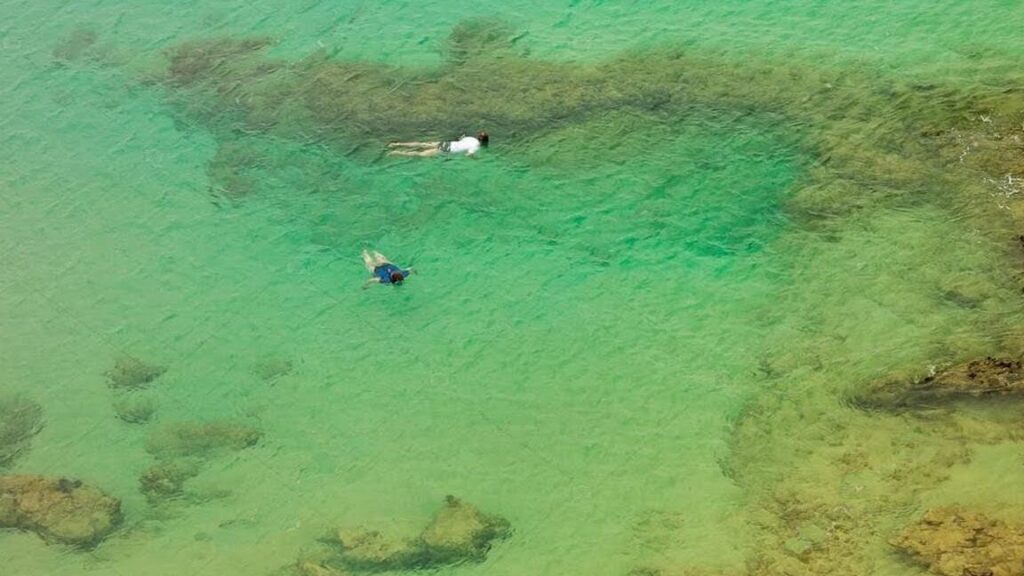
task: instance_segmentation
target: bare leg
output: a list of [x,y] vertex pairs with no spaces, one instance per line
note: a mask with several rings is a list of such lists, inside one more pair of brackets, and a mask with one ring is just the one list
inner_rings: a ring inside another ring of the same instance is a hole
[[362,252],[362,258],[367,269],[369,271],[372,273],[375,267],[374,260],[370,253],[364,249]]
[[380,252],[374,251],[372,255],[374,266],[382,266],[390,263],[388,259],[383,255]]
[[392,150],[388,152],[388,155],[393,156],[422,157],[431,157],[439,155],[442,152],[437,148],[432,148],[432,149],[409,151],[403,150]]
[[440,142],[435,142],[415,141],[413,142],[392,142],[387,145],[390,148],[402,147],[409,148],[423,148],[438,147],[440,144]]

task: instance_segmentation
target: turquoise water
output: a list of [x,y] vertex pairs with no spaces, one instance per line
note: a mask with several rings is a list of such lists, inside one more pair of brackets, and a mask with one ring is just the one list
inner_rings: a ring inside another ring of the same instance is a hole
[[[157,4],[6,2],[2,29],[0,176],[0,373],[4,387],[41,404],[46,424],[11,471],[74,476],[123,500],[125,526],[92,551],[45,544],[33,534],[0,531],[0,554],[13,574],[270,574],[318,551],[318,537],[354,524],[413,534],[450,493],[510,520],[515,533],[482,563],[440,569],[440,574],[626,574],[641,568],[668,575],[707,569],[756,573],[917,574],[887,548],[886,539],[925,506],[963,501],[990,511],[1024,512],[1007,455],[1020,452],[1012,416],[965,408],[929,424],[901,415],[869,415],[846,406],[845,393],[891,371],[917,372],[975,355],[1020,353],[1019,259],[1012,244],[1019,214],[1013,184],[1016,131],[1023,10],[1011,2],[848,4],[793,2],[529,3]],[[170,423],[197,420],[244,422],[263,431],[258,445],[211,459],[178,500],[154,506],[139,491],[139,476],[155,462],[146,440]],[[479,160],[396,160],[379,154],[388,139],[439,136],[412,112],[429,115],[440,131],[475,130],[448,101],[423,88],[435,80],[474,95],[494,142]],[[267,53],[229,55],[195,86],[167,76],[175,52],[192,41],[272,36]],[[503,35],[494,59],[446,68],[452,30],[469,23]],[[404,287],[361,290],[361,249],[375,249],[420,271]],[[144,392],[113,391],[103,375],[125,354],[168,367]],[[344,68],[353,91],[318,110],[314,82]],[[129,398],[151,402],[156,416],[147,424],[126,424],[114,407]],[[808,553],[793,553],[813,525],[829,534]],[[266,363],[292,366],[276,379],[259,376]]]

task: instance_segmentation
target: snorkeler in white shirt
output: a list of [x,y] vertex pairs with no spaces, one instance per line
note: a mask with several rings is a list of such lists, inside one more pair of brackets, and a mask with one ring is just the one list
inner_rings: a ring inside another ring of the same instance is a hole
[[481,147],[488,147],[489,137],[486,132],[480,132],[476,137],[464,136],[455,141],[393,142],[388,144],[389,150],[388,154],[394,156],[406,156],[431,157],[444,154],[449,155],[464,154],[470,157],[474,157]]

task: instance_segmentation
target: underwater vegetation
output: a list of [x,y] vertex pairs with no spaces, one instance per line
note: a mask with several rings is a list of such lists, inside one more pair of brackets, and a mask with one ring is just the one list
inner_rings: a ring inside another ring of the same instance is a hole
[[263,381],[272,381],[289,374],[293,371],[294,365],[290,360],[274,357],[270,357],[257,362],[253,367],[253,373]]
[[138,390],[146,387],[166,372],[166,367],[148,364],[137,358],[130,356],[124,356],[117,360],[113,369],[106,373],[110,387],[117,389]]
[[202,469],[199,462],[193,459],[179,459],[167,462],[161,462],[145,470],[139,479],[140,490],[150,503],[156,505],[181,497],[184,493],[184,485],[186,481],[198,475]]
[[158,427],[151,432],[146,441],[146,450],[157,459],[157,463],[145,470],[139,477],[139,489],[151,505],[157,506],[180,500],[185,494],[185,482],[201,473],[206,462],[210,459],[254,446],[262,436],[262,432],[254,426],[234,421],[211,421],[207,422],[183,422],[169,423]]
[[94,546],[121,524],[120,501],[91,486],[85,485],[80,480],[28,475],[0,476],[0,528],[12,528],[34,532],[47,541],[84,547]]
[[430,523],[415,539],[392,538],[374,530],[344,528],[324,541],[336,550],[326,557],[313,560],[300,560],[295,569],[305,576],[336,573],[398,571],[434,569],[440,566],[483,561],[494,542],[508,537],[511,533],[510,525],[504,518],[484,513],[472,505],[449,495],[441,509],[436,513]]
[[169,459],[184,457],[206,458],[227,452],[240,450],[255,445],[263,435],[257,428],[243,423],[226,421],[214,421],[212,422],[187,422],[169,423],[158,428],[151,433],[146,442],[146,450],[158,459]]
[[155,413],[157,408],[155,402],[150,399],[144,398],[124,398],[114,402],[113,406],[116,416],[122,421],[129,424],[143,424],[149,422]]
[[28,449],[32,438],[39,432],[43,424],[41,407],[36,403],[20,396],[4,394],[0,398],[0,469],[11,465],[18,456]]

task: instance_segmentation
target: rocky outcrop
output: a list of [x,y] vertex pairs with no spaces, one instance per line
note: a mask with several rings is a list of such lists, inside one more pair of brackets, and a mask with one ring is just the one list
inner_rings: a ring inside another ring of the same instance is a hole
[[199,474],[200,468],[198,463],[190,460],[181,460],[161,463],[153,466],[146,470],[139,478],[140,490],[151,504],[158,504],[182,496],[184,492],[184,483]]
[[82,484],[79,480],[29,475],[0,476],[0,527],[32,531],[48,541],[87,547],[94,546],[115,529],[121,521],[120,501],[95,488]]
[[156,410],[156,406],[153,401],[145,398],[137,398],[131,397],[120,400],[112,405],[116,416],[122,421],[129,424],[143,424],[149,422]]
[[361,529],[341,529],[331,543],[340,548],[340,553],[334,558],[327,561],[327,565],[336,566],[355,572],[427,569],[466,562],[479,562],[484,560],[494,541],[507,537],[512,532],[506,519],[480,512],[476,507],[452,496],[448,496],[444,505],[418,537],[411,539],[397,539],[388,537],[376,531]]
[[12,396],[0,396],[0,469],[8,466],[22,453],[27,449],[33,436],[42,428],[42,411],[39,405],[22,397]]
[[505,538],[511,533],[509,523],[503,518],[482,513],[475,507],[449,495],[444,506],[435,516],[432,522],[421,535],[421,540],[432,564],[445,564],[469,561],[483,561],[493,541]]
[[1024,364],[1014,359],[988,357],[962,363],[919,379],[899,378],[890,378],[879,381],[854,398],[854,403],[862,408],[890,410],[901,410],[933,406],[952,401],[969,398],[1017,396],[1024,398]]
[[423,564],[425,559],[424,549],[419,541],[390,538],[377,531],[361,529],[341,529],[336,537],[341,549],[340,559],[345,566],[353,570],[376,571],[399,570],[415,568]]
[[927,566],[932,573],[944,576],[1024,576],[1024,527],[990,519],[981,514],[957,508],[940,508],[928,511],[920,521],[908,527],[898,536],[892,540],[891,544],[907,554],[917,562]]

